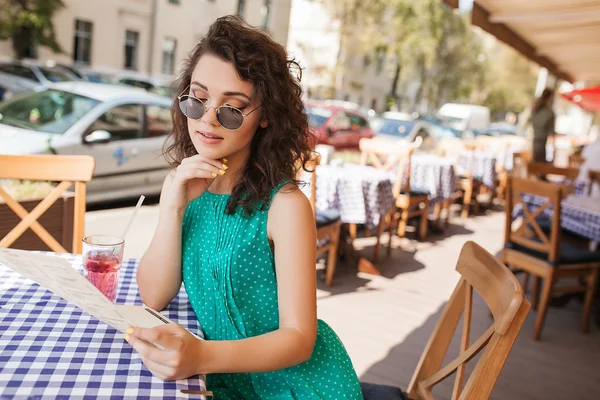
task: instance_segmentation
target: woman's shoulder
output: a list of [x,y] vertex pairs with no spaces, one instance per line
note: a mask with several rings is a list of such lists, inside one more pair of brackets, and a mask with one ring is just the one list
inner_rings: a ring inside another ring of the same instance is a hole
[[309,200],[307,197],[297,185],[291,182],[287,182],[278,187],[274,194],[273,193],[272,201],[269,213],[279,213],[286,214],[292,212],[301,212],[303,213],[309,211],[312,213],[312,208]]

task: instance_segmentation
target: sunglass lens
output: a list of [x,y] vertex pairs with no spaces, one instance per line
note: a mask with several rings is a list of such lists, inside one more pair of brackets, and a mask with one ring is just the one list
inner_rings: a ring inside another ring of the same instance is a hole
[[199,119],[203,116],[204,112],[204,107],[203,103],[196,99],[190,96],[184,95],[179,99],[179,105],[180,109],[185,116],[191,119],[195,120]]
[[217,118],[221,125],[227,129],[234,130],[240,128],[243,122],[243,116],[240,110],[235,109],[230,107],[220,107],[217,112]]

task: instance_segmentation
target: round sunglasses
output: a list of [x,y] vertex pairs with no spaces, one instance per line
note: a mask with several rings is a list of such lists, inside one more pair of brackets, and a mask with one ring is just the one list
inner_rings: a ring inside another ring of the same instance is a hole
[[218,122],[226,129],[231,130],[236,130],[241,127],[245,118],[260,107],[260,105],[247,113],[243,113],[242,111],[235,107],[224,105],[217,107],[209,107],[204,101],[189,94],[182,94],[188,92],[189,86],[178,96],[179,106],[182,113],[188,118],[196,120],[200,119],[210,108],[215,108]]

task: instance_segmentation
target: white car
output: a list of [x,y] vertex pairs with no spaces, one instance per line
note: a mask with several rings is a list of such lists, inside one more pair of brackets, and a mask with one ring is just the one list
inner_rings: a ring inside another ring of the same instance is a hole
[[398,112],[384,112],[382,116],[374,121],[371,125],[375,135],[374,137],[379,140],[400,141],[410,143],[416,148],[423,150],[431,150],[436,147],[437,141],[434,132],[430,124],[424,121],[413,119],[411,115]]
[[52,153],[57,154],[92,155],[96,161],[94,177],[87,187],[87,199],[89,203],[145,195],[159,194],[169,167],[161,152],[167,135],[173,127],[170,111],[171,100],[139,89],[112,85],[83,82],[62,82],[43,89],[18,95],[0,104],[0,154],[35,154]]

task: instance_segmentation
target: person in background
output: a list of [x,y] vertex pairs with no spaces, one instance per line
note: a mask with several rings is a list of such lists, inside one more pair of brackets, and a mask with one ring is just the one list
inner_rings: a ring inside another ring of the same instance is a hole
[[551,89],[545,88],[541,95],[536,101],[532,109],[531,120],[534,134],[533,143],[533,160],[536,162],[546,162],[546,147],[547,141],[550,136],[555,134],[555,114],[552,108],[554,93]]

